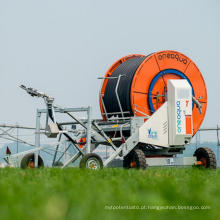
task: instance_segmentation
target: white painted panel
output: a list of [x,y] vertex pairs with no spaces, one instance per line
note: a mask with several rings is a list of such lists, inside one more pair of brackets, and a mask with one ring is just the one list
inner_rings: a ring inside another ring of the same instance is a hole
[[142,143],[146,143],[159,146],[168,147],[168,125],[167,106],[167,102],[166,102],[146,121],[139,129],[139,141]]

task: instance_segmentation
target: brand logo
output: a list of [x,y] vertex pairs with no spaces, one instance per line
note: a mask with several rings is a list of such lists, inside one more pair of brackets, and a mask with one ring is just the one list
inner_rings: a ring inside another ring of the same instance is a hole
[[186,65],[187,63],[187,59],[183,57],[180,57],[179,54],[169,53],[164,53],[160,55],[159,54],[158,59],[161,60],[166,58],[169,59],[175,59],[179,62],[181,62]]
[[181,111],[180,101],[177,101],[176,103],[176,107],[177,111],[176,109],[177,113],[177,132],[180,133],[181,133],[182,129],[181,126],[182,128],[181,123],[181,113],[182,109]]
[[148,138],[154,139],[158,139],[158,136],[157,131],[152,131],[151,127],[149,130],[148,128]]

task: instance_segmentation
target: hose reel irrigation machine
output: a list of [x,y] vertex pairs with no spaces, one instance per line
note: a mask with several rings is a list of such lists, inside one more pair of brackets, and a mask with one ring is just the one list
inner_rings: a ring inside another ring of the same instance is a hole
[[[207,148],[198,148],[192,157],[178,157],[187,146],[200,127],[205,116],[207,105],[207,95],[206,86],[201,73],[193,61],[183,54],[176,51],[169,50],[153,53],[147,56],[137,54],[125,56],[117,61],[109,68],[104,77],[101,77],[102,83],[99,97],[102,119],[92,119],[91,112],[91,107],[83,108],[62,108],[54,104],[54,99],[45,94],[41,93],[36,90],[22,86],[30,95],[44,98],[47,108],[37,111],[36,140],[36,147],[32,154],[35,160],[35,167],[40,166],[42,159],[38,153],[43,147],[40,146],[40,120],[42,114],[46,114],[46,126],[44,132],[48,137],[56,138],[64,135],[76,150],[75,154],[62,164],[62,167],[66,167],[81,157],[80,167],[85,168],[98,169],[108,166],[115,158],[119,158],[123,159],[123,167],[128,168],[144,169],[148,166],[184,166],[196,165],[214,169],[216,168],[216,160],[215,155],[211,149]],[[93,151],[100,145],[106,145],[111,147],[114,151],[107,159],[103,160]],[[70,122],[59,122],[55,119],[57,114],[66,114],[73,120]],[[30,154],[24,154],[24,158],[21,161],[24,167],[29,165]],[[88,119],[76,118],[75,112],[85,112]],[[53,166],[57,161],[57,157],[58,145],[56,145],[53,161]],[[67,129],[64,125],[71,127]]]

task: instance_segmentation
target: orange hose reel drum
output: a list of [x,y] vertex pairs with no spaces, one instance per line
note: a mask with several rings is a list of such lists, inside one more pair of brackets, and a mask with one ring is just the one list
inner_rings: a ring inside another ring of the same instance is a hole
[[[135,108],[149,115],[150,115],[160,107],[165,101],[165,97],[167,86],[167,79],[179,79],[184,78],[191,84],[193,92],[193,96],[202,104],[202,113],[201,115],[195,105],[193,105],[193,135],[197,132],[205,116],[207,105],[207,95],[206,86],[203,78],[201,73],[193,61],[186,56],[179,52],[167,50],[168,51],[163,51],[154,53],[146,57],[140,65],[136,71],[132,80],[130,91],[130,101],[132,112],[134,114]],[[106,75],[111,76],[114,70],[110,71],[111,67],[107,72]],[[104,94],[106,85],[103,84],[102,89],[102,95]],[[136,112],[136,116],[143,116],[143,114]],[[100,102],[101,112],[104,113],[102,106]],[[132,55],[126,57],[132,57]],[[115,69],[118,67],[116,65]],[[109,82],[105,82],[106,84]]]
[[[133,55],[128,55],[121,58],[111,65],[111,66],[106,73],[104,77],[111,77],[112,74],[119,65],[130,59],[137,57],[143,57],[146,55],[135,54],[131,54]],[[110,80],[108,79],[104,79],[104,80],[101,87],[101,96],[104,97],[105,90],[108,82]],[[99,96],[99,101],[101,113],[104,120],[106,120],[106,118],[104,114],[104,110],[101,99],[100,98]]]

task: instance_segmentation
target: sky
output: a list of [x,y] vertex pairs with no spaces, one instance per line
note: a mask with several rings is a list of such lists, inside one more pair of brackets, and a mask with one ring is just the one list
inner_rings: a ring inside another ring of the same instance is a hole
[[100,117],[98,97],[101,81],[96,78],[104,75],[111,64],[121,57],[134,53],[146,54],[167,49],[180,51],[185,54],[195,62],[202,73],[206,83],[208,94],[208,104],[207,113],[202,127],[216,126],[220,121],[220,104],[219,100],[220,88],[220,74],[219,70],[220,56],[220,0],[186,0],[182,1],[170,0],[110,0],[82,0],[78,1],[70,0],[0,0],[0,107],[0,123],[4,123],[28,125],[35,125],[36,108],[44,108],[43,101],[29,96],[17,86],[21,84],[38,89],[54,97],[57,104],[68,107],[92,106],[94,119]]

